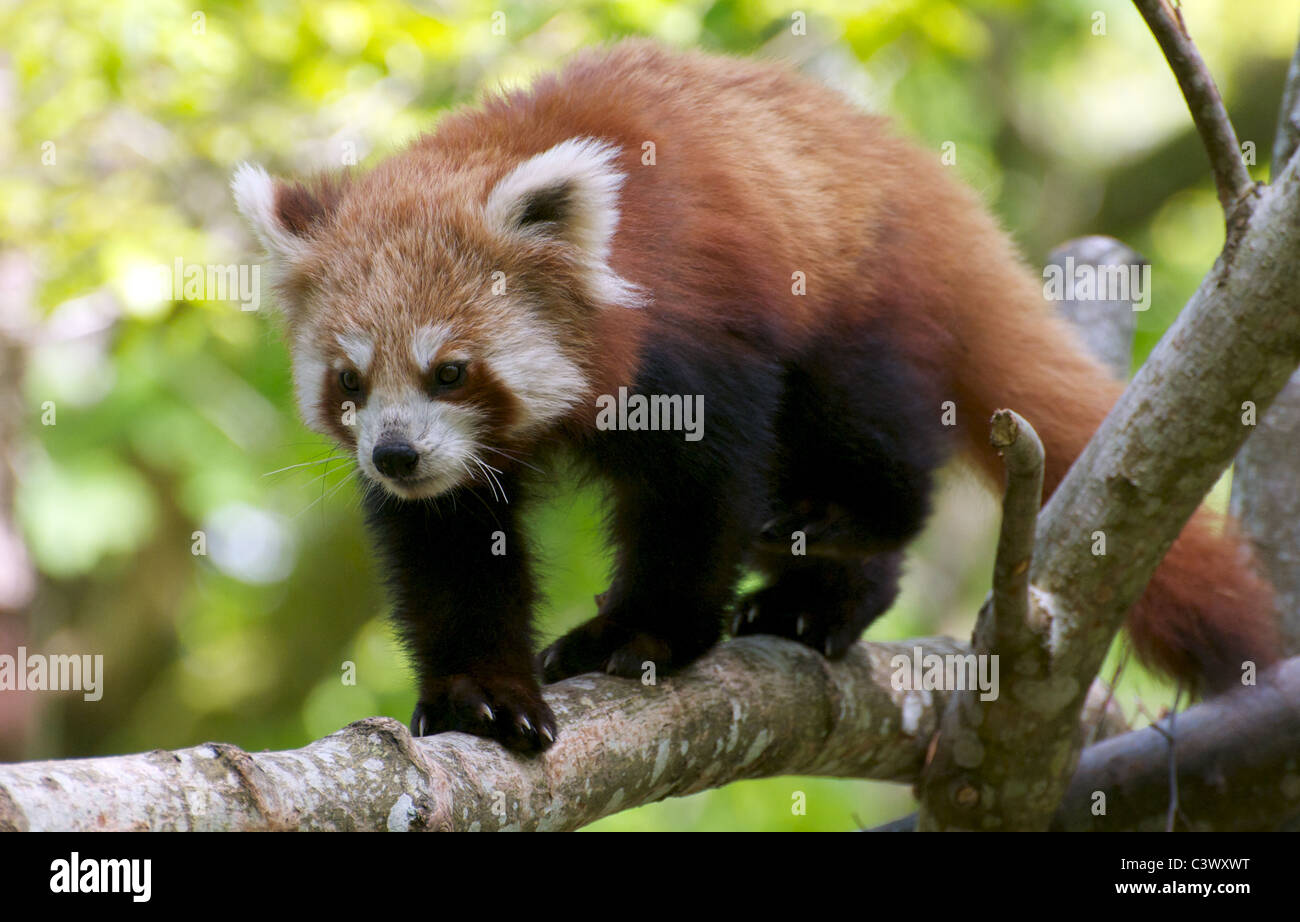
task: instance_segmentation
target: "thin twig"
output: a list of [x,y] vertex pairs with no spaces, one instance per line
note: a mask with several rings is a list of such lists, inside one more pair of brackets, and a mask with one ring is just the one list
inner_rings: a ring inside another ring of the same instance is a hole
[[1112,674],[1110,682],[1106,686],[1106,694],[1098,713],[1097,719],[1091,727],[1085,745],[1091,745],[1096,742],[1100,731],[1103,725],[1117,685],[1127,664],[1131,649],[1126,643],[1122,650],[1120,658]]
[[1011,409],[1001,409],[994,414],[991,421],[990,443],[1002,454],[1006,471],[1006,487],[1002,505],[1003,513],[993,577],[993,637],[995,643],[1011,634],[1022,634],[1029,617],[1029,573],[1033,552],[1037,518],[1042,499],[1044,452],[1041,441],[1029,423]]
[[1186,30],[1180,12],[1164,0],[1134,0],[1134,4],[1147,23],[1160,46],[1177,80],[1210,160],[1219,200],[1226,217],[1230,217],[1236,205],[1254,186],[1244,162],[1238,140],[1213,78]]

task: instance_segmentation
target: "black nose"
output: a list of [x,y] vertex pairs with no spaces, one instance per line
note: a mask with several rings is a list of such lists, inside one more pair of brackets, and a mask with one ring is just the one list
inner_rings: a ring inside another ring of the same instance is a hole
[[385,476],[398,478],[407,476],[415,470],[419,460],[419,454],[411,444],[403,441],[385,441],[376,445],[372,453],[372,459],[375,466]]

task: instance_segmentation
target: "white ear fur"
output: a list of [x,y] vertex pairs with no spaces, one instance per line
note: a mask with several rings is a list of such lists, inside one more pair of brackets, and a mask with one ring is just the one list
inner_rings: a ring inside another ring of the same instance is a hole
[[259,164],[240,163],[232,177],[231,184],[237,208],[248,222],[271,258],[293,263],[307,253],[306,241],[294,234],[281,223],[275,212],[276,198],[275,182]]
[[[621,149],[610,142],[585,137],[568,139],[518,165],[494,186],[483,208],[490,227],[504,235],[555,236],[578,248],[591,271],[590,280],[595,297],[606,302],[634,306],[643,299],[638,289],[608,268],[610,246],[619,218],[618,192],[626,177],[615,165]],[[533,225],[521,224],[531,203],[540,194],[552,191],[561,193],[563,216],[558,222],[546,221]]]

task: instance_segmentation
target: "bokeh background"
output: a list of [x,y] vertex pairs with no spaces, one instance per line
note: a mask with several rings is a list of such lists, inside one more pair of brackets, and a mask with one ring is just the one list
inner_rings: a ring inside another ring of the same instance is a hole
[[[955,142],[957,171],[980,192],[1038,266],[1052,247],[1078,234],[1109,233],[1137,248],[1155,264],[1155,306],[1138,317],[1137,362],[1158,338],[1219,251],[1222,224],[1206,162],[1171,74],[1139,15],[1122,0],[901,0],[798,3],[808,34],[792,36],[792,8],[767,0],[572,2],[221,2],[47,0],[0,5],[0,652],[104,654],[104,698],[91,704],[77,694],[0,692],[0,759],[65,758],[230,741],[248,749],[293,748],[373,713],[408,718],[414,687],[389,633],[348,464],[304,464],[329,457],[331,446],[299,425],[292,408],[286,352],[264,308],[159,295],[157,265],[250,263],[259,257],[227,193],[233,166],[251,158],[282,174],[377,161],[487,89],[522,84],[582,46],[636,33],[679,46],[793,59],[934,149]],[[778,777],[633,810],[596,824],[605,829],[847,829],[882,822],[911,810],[910,792],[896,785]],[[1280,87],[1300,21],[1294,0],[1185,0],[1184,16],[1265,179]],[[997,508],[956,471],[935,522],[913,556],[903,600],[867,636],[887,640],[942,632],[965,638],[987,586]],[[548,638],[589,616],[607,578],[598,491],[572,487],[558,470],[555,497],[540,511],[536,537],[548,562],[543,629]],[[1173,692],[1130,665],[1122,673],[1120,699],[1137,723],[1172,702]],[[807,794],[807,815],[791,814],[792,792]],[[356,685],[343,684],[344,663],[356,664]],[[196,531],[206,538],[206,555],[193,553]]]

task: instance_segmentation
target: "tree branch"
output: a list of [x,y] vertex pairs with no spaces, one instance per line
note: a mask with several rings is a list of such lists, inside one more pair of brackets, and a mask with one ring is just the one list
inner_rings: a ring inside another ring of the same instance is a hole
[[[564,726],[556,744],[539,758],[523,758],[491,742],[456,732],[414,740],[399,722],[386,718],[365,719],[298,750],[248,753],[226,743],[115,757],[0,765],[0,830],[571,830],[625,809],[746,779],[794,774],[909,782],[917,778],[949,693],[895,688],[895,656],[970,652],[946,639],[858,645],[840,662],[830,663],[804,646],[768,636],[727,642],[681,673],[650,687],[604,675],[585,675],[546,687],[545,695]],[[1113,707],[1102,716],[1109,732],[1125,728]],[[1106,698],[1100,683],[1091,700],[1098,707]]]
[[1180,10],[1170,6],[1167,0],[1133,0],[1157,40],[1178,82],[1210,160],[1219,200],[1225,214],[1230,221],[1237,205],[1254,185],[1244,162],[1238,140],[1215,83],[1185,27]]
[[1271,176],[1275,177],[1283,171],[1300,145],[1300,44],[1298,44],[1290,64],[1281,103],[1272,154]]
[[439,830],[574,829],[621,810],[750,778],[795,774],[910,781],[917,775],[947,696],[942,692],[895,690],[891,658],[919,646],[938,654],[962,652],[948,640],[860,645],[837,664],[800,645],[774,638],[747,638],[724,644],[693,666],[652,686],[601,675],[580,676],[546,688],[546,696],[564,728],[549,752],[533,760],[509,753],[493,742],[454,732],[413,740],[402,725],[386,717],[364,720],[299,750],[250,754],[223,743],[172,752],[0,766],[0,829],[400,829]]
[[[996,726],[975,724],[979,712],[969,693],[957,696],[953,724],[957,729],[979,727],[976,749],[968,732],[941,740],[923,785],[921,829],[1046,828],[1066,785],[1081,744],[1074,732],[1083,698],[1128,610],[1136,602],[1163,555],[1249,434],[1241,419],[1243,400],[1265,410],[1300,361],[1300,262],[1286,255],[1300,251],[1300,161],[1297,157],[1275,184],[1262,190],[1258,207],[1245,217],[1238,244],[1227,249],[1126,390],[1040,514],[1030,579],[1036,589],[1030,621],[1050,624],[1047,670],[1038,653],[1004,671],[1010,689],[986,713],[998,715]],[[1028,793],[1020,788],[1021,775],[1011,766],[1018,757],[1044,769]],[[1087,536],[1103,531],[1112,552],[1094,557]]]
[[[1256,553],[1276,593],[1282,615],[1281,626],[1287,655],[1300,654],[1300,460],[1295,449],[1300,435],[1300,372],[1296,372],[1266,413],[1256,413],[1258,427],[1234,460],[1231,509],[1253,541]],[[1290,66],[1272,154],[1273,173],[1277,175],[1292,158],[1300,135],[1300,44]]]
[[991,441],[1005,459],[1007,479],[991,597],[980,613],[972,644],[977,657],[1010,663],[1011,670],[998,669],[999,687],[989,700],[968,691],[953,696],[943,716],[934,758],[925,770],[920,787],[920,830],[935,831],[952,827],[998,829],[1032,828],[1055,808],[1058,793],[1041,780],[1063,771],[1057,760],[1063,745],[1060,736],[1077,734],[1077,725],[1055,720],[1041,722],[1038,707],[1061,697],[1061,690],[1051,687],[1050,617],[1030,587],[1029,579],[1043,482],[1043,446],[1030,425],[1013,411],[999,410],[992,419]]
[[[1007,481],[1003,502],[1003,514],[993,576],[992,605],[986,617],[991,650],[1009,650],[1028,640],[1030,646],[1038,646],[1038,635],[1030,626],[1029,575],[1038,512],[1042,502],[1044,451],[1040,439],[1029,424],[1014,411],[1003,409],[992,417],[990,442],[1005,459]],[[978,640],[981,630],[977,627],[977,651],[982,645]]]
[[[1272,669],[1258,687],[1240,689],[1177,714],[1176,726],[1166,720],[1166,730],[1175,736],[1179,813],[1189,828],[1197,831],[1253,831],[1275,829],[1300,815],[1300,779],[1295,770],[1295,759],[1300,750],[1300,658],[1293,658]],[[1147,728],[1095,744],[1085,750],[1051,828],[1078,831],[1164,830],[1166,804],[1169,798],[1169,743],[1159,730]],[[1104,795],[1104,812],[1097,813],[1098,793]]]
[[[1241,415],[1248,404],[1263,414],[1300,362],[1300,261],[1290,257],[1300,250],[1300,158],[1293,158],[1274,184],[1260,189],[1256,206],[1234,214],[1234,230],[1214,267],[1113,408],[1039,516],[1032,567],[1031,624],[1046,624],[1038,649],[1011,636],[1009,646],[979,635],[988,619],[982,617],[975,641],[976,653],[1008,656],[1002,696],[985,705],[968,692],[957,695],[946,712],[935,756],[922,781],[920,829],[1045,829],[1062,795],[1081,744],[1074,732],[1084,697],[1129,609],[1138,599],[1162,557],[1252,431]],[[1112,552],[1094,557],[1087,536],[1102,532]]]
[[[1202,703],[1176,715],[1178,808],[1189,829],[1200,831],[1258,831],[1278,829],[1300,818],[1300,782],[1293,770],[1300,739],[1300,657],[1275,666],[1262,687],[1237,691]],[[1163,831],[1169,799],[1169,744],[1163,732],[1150,727],[1110,738],[1085,749],[1061,805],[1052,820],[1050,829],[1069,831]],[[908,832],[917,830],[918,814],[911,814],[870,830],[878,832]]]
[[[1300,250],[1300,162],[1294,161],[1276,183],[1261,190],[1260,202],[1244,224],[1239,246],[1227,248],[1119,400],[1041,513],[1032,580],[1060,603],[1060,666],[1080,682],[1092,677],[1128,609],[1140,595],[1162,555],[1251,432],[1241,418],[1247,400],[1263,413],[1300,362],[1300,261],[1287,256]],[[1099,529],[1118,552],[1094,557],[1082,537]]]

